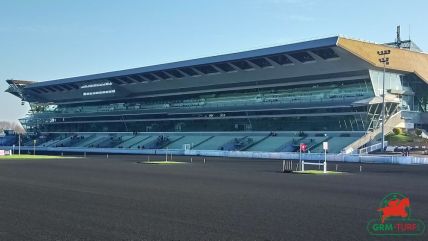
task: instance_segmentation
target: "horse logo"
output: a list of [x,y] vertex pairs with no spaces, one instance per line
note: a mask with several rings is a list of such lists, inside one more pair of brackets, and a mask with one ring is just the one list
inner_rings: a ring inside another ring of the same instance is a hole
[[389,197],[388,195],[383,201],[384,207],[382,207],[377,210],[381,212],[381,222],[384,223],[387,218],[396,217],[402,218],[406,218],[410,216],[409,215],[410,202],[409,198],[402,195],[396,194],[394,194]]
[[425,231],[425,224],[422,220],[416,219],[411,217],[411,211],[410,198],[400,193],[390,193],[381,200],[379,207],[377,210],[380,214],[380,218],[369,220],[367,227],[368,231],[371,235],[422,235]]

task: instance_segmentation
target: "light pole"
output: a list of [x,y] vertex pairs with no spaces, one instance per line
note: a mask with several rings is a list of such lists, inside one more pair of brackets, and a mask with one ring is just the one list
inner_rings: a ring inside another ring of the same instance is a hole
[[383,72],[382,91],[382,136],[382,152],[384,152],[385,148],[385,135],[384,131],[385,131],[384,127],[385,123],[385,83],[386,69],[386,65],[389,65],[389,57],[385,57],[391,53],[391,50],[382,50],[377,52],[377,53],[379,56],[383,56],[379,59],[379,62],[383,64]]

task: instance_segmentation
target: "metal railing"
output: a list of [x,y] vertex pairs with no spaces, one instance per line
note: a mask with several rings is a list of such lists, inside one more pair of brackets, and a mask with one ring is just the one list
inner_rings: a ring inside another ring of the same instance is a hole
[[[348,154],[353,152],[362,146],[372,141],[376,140],[381,133],[382,132],[381,128],[377,128],[371,132],[367,133],[362,137],[356,141],[352,143],[343,149],[343,152]],[[391,116],[385,123],[385,134],[387,134],[392,131],[394,127],[401,123],[403,121],[401,117],[401,111],[400,111]]]
[[[76,153],[73,155],[79,155],[86,156],[86,153],[109,154],[127,154],[150,155],[163,155],[168,154],[186,156],[196,156],[225,157],[229,158],[236,157],[240,158],[259,159],[295,160],[314,161],[324,161],[325,156],[327,161],[362,163],[377,163],[392,164],[413,165],[428,164],[428,158],[424,157],[406,156],[382,155],[372,155],[338,154],[326,154],[326,155],[319,153],[304,153],[300,154],[295,152],[259,152],[237,151],[202,150],[166,149],[153,149],[137,150],[114,148],[79,148],[65,147],[61,148],[45,147],[35,147],[36,153],[40,152],[63,153]],[[27,152],[32,153],[34,147],[24,146],[20,148],[22,152]],[[12,147],[0,147],[0,150],[12,150]]]
[[[370,146],[356,150],[352,153],[355,154],[366,154],[382,149],[382,144],[381,142]],[[384,141],[385,145],[383,146],[387,146],[388,145],[388,141]]]

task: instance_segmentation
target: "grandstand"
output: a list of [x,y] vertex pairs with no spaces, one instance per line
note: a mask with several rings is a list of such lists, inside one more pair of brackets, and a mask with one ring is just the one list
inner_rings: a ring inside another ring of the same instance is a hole
[[6,90],[30,105],[31,109],[27,116],[20,121],[28,133],[26,144],[31,145],[35,138],[38,147],[54,147],[111,148],[135,150],[148,149],[182,149],[187,145],[190,149],[199,150],[290,152],[296,151],[300,143],[306,143],[310,152],[322,152],[322,142],[328,141],[332,153],[347,152],[378,142],[381,123],[383,64],[378,61],[378,50],[391,50],[390,65],[386,66],[386,126],[391,127],[400,126],[409,128],[427,125],[428,56],[411,43],[409,49],[396,44],[379,44],[337,36],[327,38],[237,53],[112,72],[41,82],[17,80],[6,80],[10,87]]

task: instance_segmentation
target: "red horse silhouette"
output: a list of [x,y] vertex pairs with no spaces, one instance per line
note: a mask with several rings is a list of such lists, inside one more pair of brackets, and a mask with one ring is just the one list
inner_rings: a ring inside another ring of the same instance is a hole
[[408,213],[406,209],[406,208],[410,206],[410,202],[408,198],[407,197],[402,199],[390,200],[386,206],[377,210],[382,212],[382,223],[384,223],[385,219],[389,218],[390,217],[399,217],[404,218],[408,217]]

